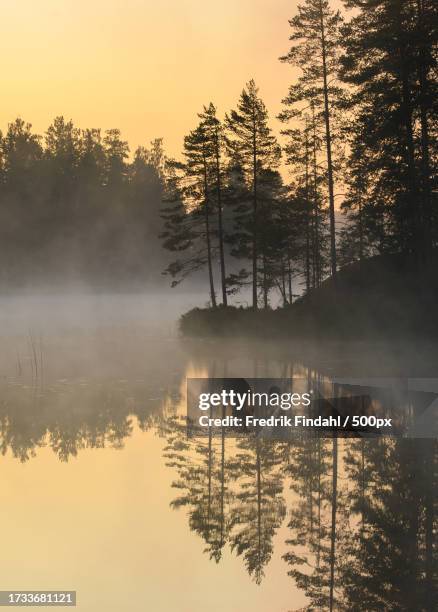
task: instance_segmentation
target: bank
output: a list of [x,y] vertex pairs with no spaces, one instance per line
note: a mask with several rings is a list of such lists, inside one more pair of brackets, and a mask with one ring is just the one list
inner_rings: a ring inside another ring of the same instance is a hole
[[438,257],[435,251],[426,265],[421,266],[408,255],[393,255],[377,256],[362,262],[357,262],[340,270],[335,281],[331,278],[323,282],[320,287],[312,290],[306,295],[297,299],[293,304],[281,307],[255,310],[242,307],[195,308],[182,315],[179,324],[182,335],[186,337],[246,337],[271,338],[298,337],[303,338],[365,339],[388,339],[402,337],[413,339],[438,339]]

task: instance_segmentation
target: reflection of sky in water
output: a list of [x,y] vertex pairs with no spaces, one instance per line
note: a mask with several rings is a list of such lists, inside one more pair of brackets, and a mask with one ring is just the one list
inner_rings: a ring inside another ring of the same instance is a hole
[[[403,440],[322,440],[315,437],[300,438],[289,444],[267,441],[220,439],[187,440],[184,429],[185,377],[298,377],[327,382],[334,373],[351,377],[367,362],[370,377],[376,375],[372,358],[349,351],[240,343],[181,342],[164,327],[152,334],[141,315],[143,302],[129,305],[117,321],[117,308],[94,324],[65,325],[56,318],[52,329],[46,302],[38,325],[30,310],[16,318],[9,310],[10,325],[0,351],[0,417],[1,439],[2,575],[3,588],[77,589],[79,611],[130,610],[235,611],[285,612],[306,606],[306,600],[327,610],[330,596],[330,569],[333,564],[333,596],[349,609],[360,609],[358,601],[366,595],[368,609],[426,610],[431,590],[428,580],[436,567],[436,543],[430,544],[437,520],[431,491],[436,488],[437,445]],[[410,366],[387,355],[393,370],[387,376],[410,375]],[[334,492],[336,496],[334,552],[332,556]]]

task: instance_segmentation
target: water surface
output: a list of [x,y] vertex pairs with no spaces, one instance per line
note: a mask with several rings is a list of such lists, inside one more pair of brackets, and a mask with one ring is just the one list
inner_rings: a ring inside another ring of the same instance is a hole
[[432,376],[437,362],[433,347],[357,345],[192,341],[178,339],[176,327],[177,312],[196,303],[196,296],[187,296],[177,309],[167,296],[61,296],[5,298],[1,301],[0,410],[2,541],[2,589],[76,589],[79,610],[98,612],[110,610],[285,612],[302,609],[432,610],[436,590],[436,518],[437,444],[428,440],[299,437],[291,441],[221,438],[188,439],[184,427],[186,377],[295,377],[330,380],[335,376]]

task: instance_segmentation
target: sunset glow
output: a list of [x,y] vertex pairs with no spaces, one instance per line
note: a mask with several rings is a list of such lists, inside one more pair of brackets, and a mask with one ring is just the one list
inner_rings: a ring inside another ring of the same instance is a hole
[[4,131],[8,123],[18,116],[32,123],[35,129],[42,134],[55,116],[62,114],[80,127],[120,128],[132,149],[157,137],[164,137],[166,150],[172,155],[179,154],[184,134],[196,124],[196,113],[211,100],[217,105],[222,114],[234,105],[245,83],[251,78],[255,79],[271,114],[273,126],[279,128],[275,118],[293,75],[290,67],[279,62],[278,57],[287,51],[289,30],[288,21],[296,9],[296,0],[240,0],[226,0],[216,3],[199,0],[166,0],[159,2],[148,0],[39,0],[5,0],[2,4],[2,33],[0,47],[3,59],[2,74],[2,103],[0,109],[0,128]]

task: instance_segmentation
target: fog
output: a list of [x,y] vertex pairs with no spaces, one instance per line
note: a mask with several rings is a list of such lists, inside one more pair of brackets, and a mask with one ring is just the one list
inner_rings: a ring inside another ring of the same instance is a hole
[[[218,339],[183,339],[178,332],[178,316],[205,301],[205,294],[178,290],[131,294],[68,292],[11,295],[0,298],[0,452],[2,456],[5,559],[1,571],[8,585],[23,581],[46,589],[67,582],[78,591],[79,609],[85,612],[102,612],[114,605],[123,610],[129,589],[131,610],[143,610],[145,605],[164,612],[174,609],[199,610],[198,575],[193,576],[192,566],[205,577],[205,588],[218,584],[210,610],[284,610],[308,604],[307,594],[290,575],[299,570],[294,553],[310,558],[336,541],[336,590],[342,593],[346,580],[342,572],[352,554],[342,544],[356,537],[358,500],[363,496],[363,475],[349,465],[368,465],[377,492],[390,490],[379,507],[400,508],[403,516],[388,536],[373,508],[363,511],[371,538],[382,531],[394,550],[385,545],[380,554],[398,559],[400,547],[405,545],[406,524],[403,518],[413,506],[418,517],[428,516],[432,486],[423,456],[433,461],[433,446],[406,439],[354,440],[320,439],[313,434],[302,440],[291,439],[284,448],[276,441],[255,442],[250,437],[211,443],[187,437],[185,418],[187,377],[299,377],[308,382],[331,381],[334,376],[401,376],[436,369],[436,354],[426,346],[279,340],[265,342],[240,338]],[[299,547],[294,546],[296,524],[289,517],[296,517],[301,539],[308,523],[321,524],[319,541],[305,539]],[[421,521],[416,538],[418,549],[430,550],[430,534]],[[392,594],[398,592],[399,572],[397,565],[393,576],[382,570]],[[368,570],[368,557],[360,549],[354,558]],[[419,493],[405,496],[406,484],[418,482]],[[421,563],[421,580],[427,597],[426,561]],[[334,495],[320,492],[337,491],[344,502],[337,507]],[[241,551],[236,545],[247,532],[247,545]],[[392,402],[385,408],[397,412],[399,407]],[[349,536],[342,535],[352,516]],[[256,466],[261,465],[262,478],[256,478]],[[329,576],[330,562],[321,568]],[[309,514],[308,487],[313,504]],[[407,570],[412,574],[414,565],[407,561]],[[263,503],[256,506],[257,490]],[[386,472],[389,453],[391,470]],[[377,571],[376,584],[383,582]],[[208,465],[214,465],[209,479]],[[167,576],[173,576],[170,590]]]
[[121,377],[134,369],[145,373],[150,365],[166,370],[169,366],[169,358],[163,354],[164,347],[173,347],[168,352],[183,350],[194,360],[209,361],[213,359],[229,361],[241,357],[259,362],[260,377],[265,370],[264,362],[288,363],[291,359],[328,375],[402,375],[433,376],[438,363],[436,351],[431,342],[415,343],[396,340],[390,343],[357,341],[346,342],[282,339],[268,341],[231,338],[222,341],[210,339],[185,340],[180,337],[178,326],[179,317],[190,309],[207,303],[206,293],[185,291],[181,286],[174,289],[140,293],[106,293],[65,291],[9,294],[0,298],[0,376],[35,376],[40,360],[39,375],[43,369],[47,377],[51,371],[64,376],[91,376],[95,373]]
[[0,297],[0,377],[11,376],[23,379],[62,377],[91,377],[95,375],[120,378],[129,374],[145,373],[151,363],[163,367],[169,360],[162,355],[162,350],[178,337],[178,318],[182,312],[202,302],[203,295],[168,290],[161,293],[125,294],[95,293],[76,293],[68,292],[8,295]]
[[13,294],[0,297],[0,328],[3,334],[16,334],[33,332],[37,334],[52,334],[66,329],[81,331],[121,326],[138,325],[153,335],[166,336],[174,334],[177,319],[184,311],[206,301],[206,296],[198,293],[175,291],[169,289],[156,292],[134,293],[103,293],[60,291],[50,293],[44,292]]

